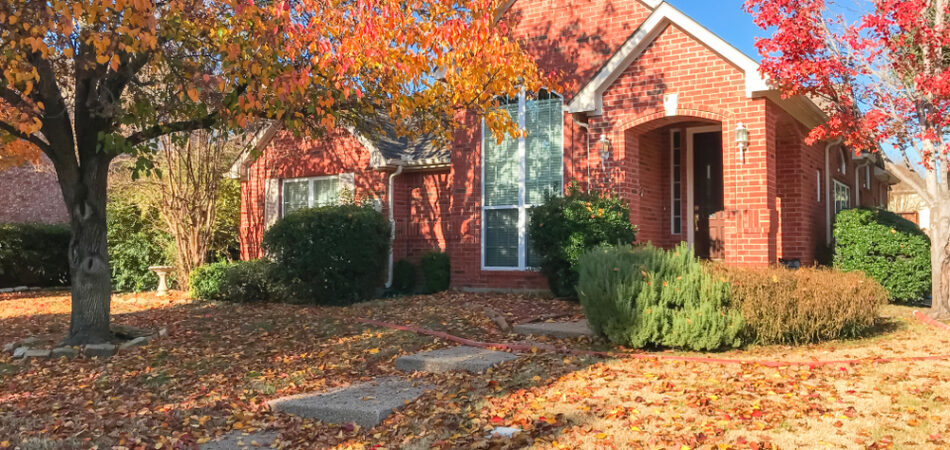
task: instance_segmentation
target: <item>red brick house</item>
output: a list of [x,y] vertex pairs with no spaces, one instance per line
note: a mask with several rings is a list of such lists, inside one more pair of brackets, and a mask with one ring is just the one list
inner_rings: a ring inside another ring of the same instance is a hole
[[264,146],[260,159],[242,158],[233,170],[242,182],[242,253],[245,258],[259,257],[262,230],[289,209],[328,202],[341,191],[378,202],[395,221],[394,258],[413,258],[429,249],[441,249],[451,256],[453,287],[468,289],[537,289],[547,285],[534,266],[525,227],[529,209],[542,201],[546,193],[563,191],[567,183],[576,182],[584,189],[610,190],[630,202],[632,222],[639,227],[638,240],[665,247],[688,241],[700,256],[740,265],[766,265],[792,259],[808,265],[831,238],[831,218],[837,210],[858,205],[886,206],[890,177],[875,157],[857,157],[834,143],[804,144],[806,132],[824,118],[820,110],[806,98],[782,99],[759,75],[757,63],[666,2],[655,0],[517,0],[508,5],[502,18],[546,70],[562,71],[573,87],[562,93],[526,93],[504,105],[529,135],[500,143],[486,137],[479,117],[470,116],[445,149],[428,142],[405,142],[385,133],[370,134],[341,130],[320,140],[297,139],[277,131]]

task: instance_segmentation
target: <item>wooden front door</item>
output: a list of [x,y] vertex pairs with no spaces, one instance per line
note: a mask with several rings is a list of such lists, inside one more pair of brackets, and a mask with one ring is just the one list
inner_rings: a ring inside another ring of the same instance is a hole
[[695,252],[698,257],[720,261],[723,257],[723,221],[720,212],[724,210],[723,181],[722,132],[710,132],[693,134],[694,170],[694,213],[695,239],[694,246]]

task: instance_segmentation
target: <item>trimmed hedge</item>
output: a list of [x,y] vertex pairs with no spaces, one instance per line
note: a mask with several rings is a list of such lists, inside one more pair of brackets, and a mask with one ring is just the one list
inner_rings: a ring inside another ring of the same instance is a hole
[[551,292],[560,297],[577,297],[578,272],[577,266],[580,256],[597,246],[629,244],[635,241],[637,228],[630,222],[630,209],[624,200],[599,192],[582,192],[574,185],[565,197],[549,197],[543,205],[532,208],[528,231],[532,249],[541,259],[540,270],[547,278]]
[[808,268],[793,270],[782,268],[760,268],[750,269],[716,266],[713,271],[730,282],[732,302],[745,319],[747,340],[762,344],[803,344],[843,338],[852,338],[861,336],[874,326],[880,306],[887,303],[887,292],[878,283],[858,272],[842,272],[828,269]]
[[729,285],[708,273],[685,243],[671,252],[649,246],[633,246],[601,247],[588,252],[580,257],[578,264],[579,278],[578,295],[591,328],[596,333],[605,335],[613,343],[636,348],[653,347],[667,347],[705,351],[739,346],[741,342],[739,337],[743,326],[742,316],[730,306]]
[[409,260],[401,259],[394,264],[393,273],[393,279],[392,288],[397,292],[403,294],[408,294],[413,292],[415,288],[417,273],[416,267]]
[[345,305],[369,299],[380,286],[386,267],[391,229],[389,221],[379,212],[370,207],[359,206],[350,204],[298,210],[289,214],[265,232],[263,246],[265,252],[276,264],[274,272],[275,281],[285,287],[291,300],[304,303]]
[[68,251],[71,233],[68,227],[56,225],[30,224],[0,224],[0,288],[24,286],[37,287],[50,287],[67,285],[69,281]]
[[197,299],[215,301],[223,301],[243,303],[273,301],[281,299],[279,287],[271,279],[272,263],[265,260],[228,262],[224,261],[201,266],[192,271],[190,275],[190,297]]
[[450,286],[451,270],[450,260],[448,255],[439,251],[432,251],[423,255],[420,261],[421,270],[423,275],[424,285],[424,293],[429,294],[435,293],[447,290]]
[[930,240],[918,226],[894,213],[878,209],[859,208],[842,211],[835,219],[834,230],[835,246],[834,267],[843,271],[862,271],[869,277],[877,281],[887,290],[891,301],[918,301],[924,299],[931,290]]

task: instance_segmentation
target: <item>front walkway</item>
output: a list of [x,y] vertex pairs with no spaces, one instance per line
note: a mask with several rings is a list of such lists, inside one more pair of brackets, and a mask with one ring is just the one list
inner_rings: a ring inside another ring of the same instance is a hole
[[[570,448],[607,446],[680,448],[714,444],[795,447],[826,443],[836,446],[942,446],[950,432],[950,363],[943,361],[771,368],[748,364],[717,364],[651,359],[617,359],[546,352],[547,345],[589,350],[608,350],[605,344],[589,337],[566,338],[529,337],[503,330],[483,309],[488,305],[513,325],[535,319],[566,322],[581,318],[578,305],[536,298],[448,293],[367,303],[347,308],[192,303],[179,298],[157,299],[147,295],[118,295],[113,306],[117,322],[144,328],[169,327],[168,337],[108,359],[16,360],[0,355],[0,446],[29,448],[147,446],[190,448],[229,435],[250,444],[241,434],[248,431],[289,448],[359,447],[462,448],[477,446],[500,426],[522,429],[507,444]],[[713,355],[719,358],[809,360],[932,355],[947,348],[950,334],[911,320],[909,308],[887,307],[879,335],[864,340],[805,347],[764,347]],[[395,376],[426,389],[419,397],[394,409],[375,427],[333,424],[272,411],[267,402],[295,394],[316,394]],[[403,372],[396,361],[409,355],[456,346],[444,339],[356,323],[358,317],[442,331],[478,341],[537,345],[514,358],[482,371]],[[0,344],[36,334],[65,332],[68,321],[68,298],[59,293],[32,298],[0,297]]]

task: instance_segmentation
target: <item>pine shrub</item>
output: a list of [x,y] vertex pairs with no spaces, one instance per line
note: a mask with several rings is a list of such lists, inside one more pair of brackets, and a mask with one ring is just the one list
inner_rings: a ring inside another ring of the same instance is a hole
[[843,271],[862,271],[869,277],[879,282],[887,291],[892,302],[920,301],[930,293],[931,285],[930,239],[918,226],[894,213],[878,209],[859,208],[843,211],[836,216],[834,226],[835,249],[834,256],[834,267]]
[[430,294],[444,291],[448,289],[450,285],[451,269],[449,256],[439,251],[432,251],[423,255],[420,261],[420,264],[424,282],[424,292]]
[[887,303],[887,293],[878,283],[859,272],[842,272],[830,269],[808,268],[793,270],[778,267],[770,268],[736,268],[716,265],[713,270],[716,274],[730,282],[733,303],[745,319],[746,327],[744,334],[748,340],[761,344],[805,344],[837,339],[859,337],[874,325],[880,306]]
[[276,265],[273,271],[276,281],[286,288],[291,301],[303,303],[345,305],[370,299],[381,286],[386,267],[390,240],[390,223],[382,214],[371,207],[347,204],[298,210],[289,214],[266,231],[263,240],[263,249]]
[[624,200],[599,192],[581,192],[576,186],[572,186],[565,197],[549,197],[543,205],[532,208],[528,230],[531,249],[540,260],[540,270],[547,278],[550,289],[558,297],[576,297],[578,277],[577,264],[581,255],[598,246],[633,243],[636,237],[636,228],[630,221],[630,209]]
[[578,261],[579,282],[577,292],[591,328],[597,333],[605,335],[613,343],[636,348],[653,347],[667,347],[705,351],[738,346],[743,323],[741,315],[730,307],[729,285],[708,273],[686,245],[681,245],[671,252],[648,246],[621,245],[616,247],[600,247],[585,253]]

